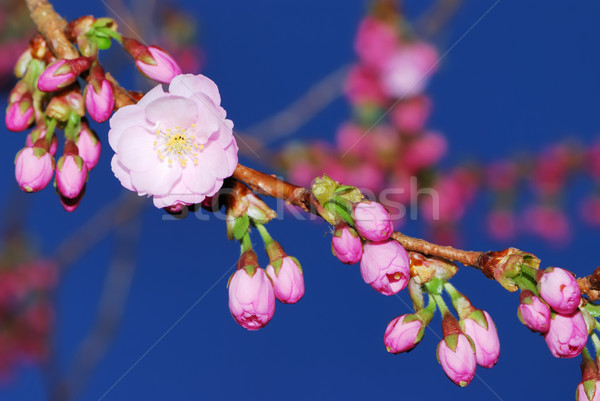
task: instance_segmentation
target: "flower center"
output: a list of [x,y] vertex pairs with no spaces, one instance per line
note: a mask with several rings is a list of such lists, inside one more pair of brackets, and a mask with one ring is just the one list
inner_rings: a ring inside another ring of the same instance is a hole
[[[160,160],[166,160],[170,166],[175,162],[179,162],[181,167],[186,167],[190,159],[194,165],[198,164],[199,153],[205,146],[196,143],[194,136],[189,133],[187,128],[176,127],[172,129],[170,128],[162,129],[157,127],[156,134],[157,138],[154,142],[154,147]],[[196,126],[192,123],[191,128]]]

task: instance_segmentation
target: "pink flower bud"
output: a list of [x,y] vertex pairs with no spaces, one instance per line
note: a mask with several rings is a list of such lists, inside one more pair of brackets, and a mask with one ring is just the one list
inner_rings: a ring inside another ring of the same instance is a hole
[[49,65],[39,77],[37,85],[39,90],[45,92],[52,92],[64,87],[76,81],[77,75],[71,67],[69,61],[65,59],[59,59]]
[[414,315],[402,315],[392,320],[388,325],[384,335],[384,343],[387,351],[396,354],[408,351],[414,348],[422,339],[424,332],[423,322]]
[[275,310],[275,299],[273,287],[267,275],[263,269],[257,268],[252,276],[243,268],[234,273],[229,284],[229,307],[232,315],[238,324],[249,330],[256,330],[262,328],[269,322],[273,315]]
[[364,201],[357,204],[354,209],[354,217],[356,229],[364,237],[369,240],[378,242],[383,241],[389,238],[393,232],[393,226],[388,212],[382,205],[376,202]]
[[333,235],[332,242],[332,252],[342,263],[349,264],[354,264],[361,260],[363,252],[361,239],[360,238],[354,229],[345,224],[342,224],[337,227]]
[[85,102],[86,110],[94,121],[99,122],[103,122],[110,118],[113,111],[115,102],[114,98],[112,85],[108,80],[104,79],[99,82],[87,84],[85,91]]
[[367,242],[363,248],[363,254],[360,265],[362,278],[376,290],[385,295],[394,295],[406,287],[410,278],[409,257],[405,249],[399,243],[394,240],[388,240],[388,241],[376,243]]
[[54,171],[54,159],[45,149],[38,147],[27,147],[18,152],[15,162],[15,176],[20,188],[27,192],[36,192],[46,187],[52,178]]
[[292,257],[286,256],[269,264],[266,269],[266,273],[272,281],[276,298],[281,302],[291,304],[298,302],[303,296],[305,291],[303,273],[299,263]]
[[9,105],[6,112],[5,121],[7,128],[12,131],[18,132],[26,129],[34,122],[35,114],[31,99],[30,97],[21,99],[20,101]]
[[577,282],[574,276],[569,272],[560,268],[549,267],[538,275],[538,289],[541,296],[548,304],[552,308],[557,312],[564,315],[570,314],[577,310],[581,299],[581,293]]
[[600,380],[590,380],[588,381],[582,382],[578,385],[576,393],[576,401],[600,401]]
[[101,150],[101,144],[97,136],[93,130],[91,130],[87,124],[83,124],[76,143],[80,157],[84,160],[88,171],[92,170],[96,166],[100,156]]
[[445,337],[439,344],[437,350],[437,358],[448,378],[456,384],[463,387],[469,384],[473,378],[475,374],[477,364],[474,349],[472,344],[464,334],[452,334]]
[[487,368],[493,367],[498,362],[500,351],[500,344],[495,324],[488,313],[485,311],[477,310],[469,315],[469,317],[460,322],[465,334],[469,336],[473,341],[475,345],[476,359],[478,365]]
[[546,342],[552,354],[558,358],[572,358],[580,354],[585,346],[588,338],[588,332],[586,324],[581,312],[578,311],[571,315],[565,315],[557,314],[552,317],[549,330],[545,335]]
[[86,166],[82,158],[75,154],[67,154],[60,157],[57,163],[56,170],[56,183],[58,191],[64,197],[72,199],[77,197],[81,192],[87,179],[88,171]]
[[523,291],[520,296],[521,302],[518,308],[518,317],[521,322],[532,331],[544,333],[548,331],[550,327],[551,315],[550,308],[540,298],[536,296],[530,291]]
[[123,44],[126,50],[131,54],[135,61],[136,65],[141,72],[149,78],[162,83],[170,83],[173,78],[182,73],[180,68],[174,59],[162,49],[156,46],[146,46],[131,38],[123,38]]

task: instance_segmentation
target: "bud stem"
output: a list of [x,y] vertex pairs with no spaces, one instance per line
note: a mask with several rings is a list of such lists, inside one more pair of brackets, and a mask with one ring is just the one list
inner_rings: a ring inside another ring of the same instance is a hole
[[444,286],[450,297],[453,305],[458,314],[461,319],[464,319],[477,310],[478,309],[474,308],[468,298],[462,294],[451,284],[447,282]]
[[46,120],[46,133],[45,138],[49,144],[51,140],[55,129],[57,124],[57,120],[53,118],[50,118]]
[[261,236],[264,242],[266,248],[267,247],[268,247],[273,241],[272,237],[271,237],[266,228],[263,224],[258,223],[254,223]]
[[248,232],[245,232],[247,233],[243,236],[241,242],[240,240],[241,248],[241,254],[243,254],[248,251],[251,250],[252,250],[252,244]]

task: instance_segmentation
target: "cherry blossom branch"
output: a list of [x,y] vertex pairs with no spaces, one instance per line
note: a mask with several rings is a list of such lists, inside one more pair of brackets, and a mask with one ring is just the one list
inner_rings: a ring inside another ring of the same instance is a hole
[[[514,283],[503,281],[503,272],[510,262],[529,260],[536,257],[513,248],[495,252],[480,252],[466,251],[430,243],[424,240],[410,237],[396,231],[392,237],[408,250],[430,256],[436,256],[480,269],[486,276],[497,280],[506,288],[512,291],[517,289]],[[233,178],[243,182],[257,193],[284,200],[289,203],[315,214],[323,216],[322,207],[309,190],[286,182],[277,178],[239,164],[234,173]],[[75,49],[66,37],[64,31],[67,23],[54,10],[47,0],[26,0],[32,16],[40,32],[47,40],[51,51],[59,58],[72,58]],[[580,289],[592,300],[600,300],[600,280],[595,280],[593,275],[579,280]],[[119,85],[116,80],[112,79],[117,95],[117,108],[135,103],[135,96]]]
[[288,135],[296,131],[310,120],[335,100],[341,96],[344,81],[348,73],[350,65],[343,65],[312,86],[308,91],[286,108],[262,121],[255,124],[243,131],[247,134],[257,138],[263,141],[271,141]]

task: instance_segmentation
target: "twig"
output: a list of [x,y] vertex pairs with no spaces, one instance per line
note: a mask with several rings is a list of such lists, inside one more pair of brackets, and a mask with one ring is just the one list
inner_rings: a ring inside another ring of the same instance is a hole
[[82,342],[72,361],[70,368],[57,388],[63,399],[70,399],[77,398],[87,383],[93,370],[104,356],[112,340],[121,321],[136,267],[135,258],[141,223],[139,217],[135,220],[126,225],[120,226],[116,233],[115,240],[115,248],[112,261],[111,261],[100,300],[97,319],[86,337]]
[[109,233],[113,229],[127,223],[141,212],[145,204],[145,200],[126,191],[121,198],[114,201],[96,213],[93,217],[61,243],[57,248],[53,256],[53,258],[63,272],[75,261]]
[[[285,200],[290,203],[312,213],[319,214],[320,206],[308,189],[299,187],[263,173],[239,164],[232,177],[245,183],[255,191],[261,194]],[[500,263],[502,258],[484,258],[486,255],[503,254],[508,250],[496,252],[476,252],[459,250],[430,243],[426,241],[409,237],[396,231],[392,238],[404,245],[408,251],[420,252],[430,256],[437,256],[481,269],[489,278],[493,269],[502,267],[493,263]],[[49,42],[50,48],[57,57],[65,57],[73,47],[65,43],[64,33],[60,27],[64,27],[64,21],[52,8],[46,0],[27,0],[33,20],[38,25],[40,32]],[[581,285],[581,289],[590,299],[595,300],[597,295],[596,291],[600,292],[600,287],[596,287],[599,283],[590,283],[590,286]],[[134,100],[123,97],[123,103],[119,107],[129,104],[133,104]],[[117,91],[128,92],[118,85],[114,85]],[[35,14],[39,12],[45,13],[43,18]],[[58,22],[46,21],[49,19],[57,19]],[[43,24],[39,25],[41,19]]]
[[270,117],[242,131],[243,132],[263,142],[269,142],[293,133],[313,118],[335,100],[343,94],[343,84],[351,65],[343,65],[314,85],[304,94],[285,109]]

